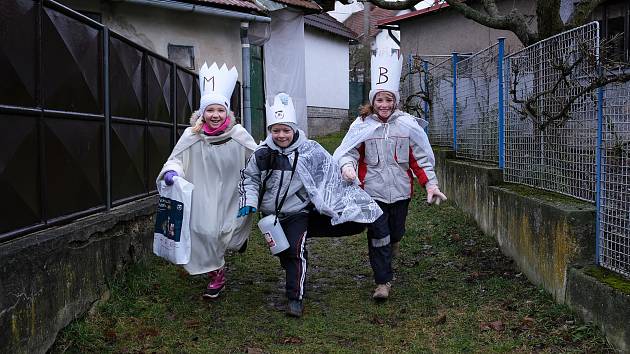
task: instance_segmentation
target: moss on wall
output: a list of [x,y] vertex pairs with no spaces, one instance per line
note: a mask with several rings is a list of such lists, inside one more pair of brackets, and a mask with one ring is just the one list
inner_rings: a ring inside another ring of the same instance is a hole
[[591,276],[617,290],[627,295],[630,295],[630,280],[624,278],[618,274],[601,267],[596,266],[592,266],[585,269],[585,273]]

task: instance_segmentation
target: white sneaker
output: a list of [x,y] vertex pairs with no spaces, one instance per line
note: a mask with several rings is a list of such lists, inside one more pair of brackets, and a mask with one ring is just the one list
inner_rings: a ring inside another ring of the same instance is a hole
[[378,284],[373,294],[373,299],[386,299],[389,297],[389,293],[391,288],[391,284],[392,283],[388,282],[385,284]]

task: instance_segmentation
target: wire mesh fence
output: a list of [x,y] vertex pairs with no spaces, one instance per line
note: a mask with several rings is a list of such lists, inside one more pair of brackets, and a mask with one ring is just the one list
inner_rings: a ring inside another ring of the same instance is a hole
[[453,145],[453,78],[452,61],[450,57],[440,61],[435,64],[429,62],[428,74],[429,110],[429,137],[431,144],[439,146],[449,147]]
[[583,92],[590,83],[589,79],[597,70],[597,61],[589,59],[597,56],[599,36],[598,23],[592,23],[541,41],[506,58],[505,159],[504,177],[506,181],[524,184],[572,196],[587,201],[595,201],[595,175],[596,166],[595,155],[597,124],[597,98],[594,92]]
[[426,69],[425,62],[419,57],[410,56],[404,66],[402,71],[400,88],[402,109],[407,112],[415,116],[428,120],[427,112],[428,108],[426,104],[428,95]]
[[498,163],[498,125],[499,99],[498,91],[499,87],[498,74],[499,47],[497,43],[469,57],[457,62],[457,117],[456,121],[457,133],[457,157]]
[[630,277],[630,83],[623,84],[611,84],[604,89],[601,155],[601,182],[598,215],[599,221],[598,228],[599,246],[598,253],[599,263],[603,266],[626,276]]

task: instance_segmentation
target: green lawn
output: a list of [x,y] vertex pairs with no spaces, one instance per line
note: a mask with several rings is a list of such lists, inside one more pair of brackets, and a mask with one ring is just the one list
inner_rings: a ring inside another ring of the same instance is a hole
[[[310,259],[304,317],[299,319],[284,317],[285,306],[283,272],[277,259],[270,255],[257,228],[252,234],[247,253],[228,255],[228,285],[219,301],[204,301],[200,295],[207,283],[204,277],[187,275],[182,269],[150,255],[144,263],[133,266],[111,286],[111,297],[92,314],[74,322],[59,336],[52,352],[139,353],[349,353],[364,352],[459,353],[463,352],[486,353],[558,353],[612,352],[603,335],[593,326],[581,323],[567,307],[555,304],[549,295],[529,282],[499,250],[495,241],[481,233],[472,219],[467,217],[450,202],[437,206],[426,207],[420,194],[412,202],[407,224],[407,233],[401,244],[402,256],[394,261],[395,277],[391,297],[386,303],[374,303],[370,296],[374,287],[367,255],[367,242],[364,234],[340,239],[310,239],[309,244]],[[318,139],[327,149],[333,149],[343,136],[337,135]]]

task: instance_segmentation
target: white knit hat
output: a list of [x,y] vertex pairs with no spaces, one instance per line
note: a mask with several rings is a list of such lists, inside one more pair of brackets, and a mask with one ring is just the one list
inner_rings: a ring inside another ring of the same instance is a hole
[[402,65],[402,60],[397,49],[387,48],[382,49],[377,49],[371,58],[371,89],[369,93],[369,103],[372,104],[375,96],[378,92],[386,91],[392,93],[395,97],[395,103],[398,104],[400,100],[399,88]]
[[265,104],[266,109],[267,129],[270,129],[271,126],[275,124],[284,124],[291,127],[295,132],[297,129],[297,123],[296,112],[291,97],[285,93],[279,93],[274,98],[273,105]]
[[229,71],[224,63],[220,69],[215,62],[209,68],[205,62],[199,71],[199,81],[201,97],[199,107],[199,113],[201,116],[208,105],[215,104],[219,104],[224,106],[229,112],[230,108],[230,98],[234,89],[234,87],[238,77],[238,73],[235,67],[232,67]]

